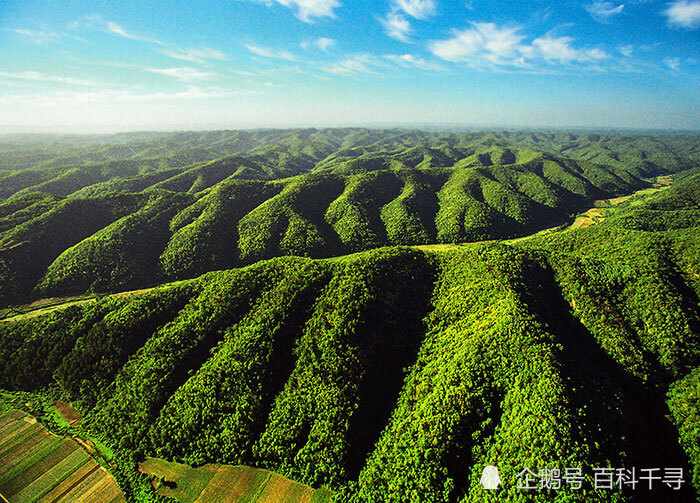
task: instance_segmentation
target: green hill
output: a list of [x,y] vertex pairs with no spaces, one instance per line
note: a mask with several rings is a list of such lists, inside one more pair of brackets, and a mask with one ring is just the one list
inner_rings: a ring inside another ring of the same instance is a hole
[[[587,477],[581,492],[563,488],[557,495],[573,501],[694,501],[690,478],[699,490],[697,375],[700,363],[700,252],[697,222],[662,231],[631,228],[629,215],[642,222],[652,212],[697,211],[698,178],[691,178],[673,188],[622,206],[601,225],[552,233],[510,245],[496,243],[476,244],[434,254],[405,248],[383,248],[336,259],[278,258],[208,275],[136,297],[106,299],[3,326],[0,387],[33,390],[56,382],[86,413],[89,422],[118,448],[196,464],[211,462],[265,467],[314,487],[325,484],[335,491],[337,501],[482,501],[481,466],[497,464],[505,484],[498,498],[512,501],[523,493],[514,487],[515,474],[523,468],[583,467]],[[689,481],[682,491],[593,492],[592,469],[601,466],[684,467]],[[533,501],[551,501],[549,492],[533,493]],[[650,221],[666,221],[653,212]]]
[[[6,151],[0,151],[0,159],[8,163],[2,177],[5,200],[0,203],[0,275],[3,279],[0,304],[7,305],[39,297],[143,287],[284,255],[328,257],[384,246],[465,242],[516,237],[563,224],[598,199],[627,194],[648,185],[645,178],[676,172],[697,165],[700,154],[692,136],[537,133],[427,133],[414,131],[351,129],[121,135],[79,140],[59,137],[54,143],[30,138],[6,140]],[[83,162],[64,167],[45,162],[43,167],[23,169],[8,161],[28,154],[28,144],[48,153],[52,144],[57,158]],[[139,201],[101,218],[99,208],[90,213],[75,233],[70,230],[78,207],[108,207],[119,198]],[[120,158],[110,149],[121,142],[130,147],[133,155]],[[98,146],[116,155],[95,165]],[[49,235],[65,225],[65,235],[46,244]],[[195,156],[190,150],[203,151],[195,164],[185,164]],[[136,265],[117,264],[127,255]]]
[[[498,465],[503,485],[488,501],[695,501],[700,495],[700,188],[697,136],[534,133],[433,133],[354,129],[154,134],[54,139],[53,151],[41,137],[4,139],[5,178],[36,170],[49,193],[9,184],[14,192],[0,202],[0,287],[2,303],[162,285],[133,295],[104,295],[61,306],[59,298],[44,314],[0,320],[0,388],[16,394],[19,405],[48,395],[74,403],[84,416],[82,429],[115,451],[115,475],[128,499],[146,502],[164,501],[137,469],[145,456],[191,465],[240,465],[268,470],[310,487],[328,487],[337,502],[484,502],[480,478],[484,465]],[[676,492],[659,480],[654,489],[593,490],[594,468],[683,468],[686,482]],[[559,491],[517,489],[516,478],[524,470],[582,468],[582,489],[564,483]],[[577,228],[562,225],[595,205],[605,212],[598,224]],[[663,190],[646,190],[608,205],[604,200],[650,187],[658,176],[673,173],[673,185]],[[99,164],[121,167],[119,175],[73,176]],[[70,171],[51,164],[50,151],[56,163],[74,159]],[[28,160],[44,163],[33,170],[21,166]]]

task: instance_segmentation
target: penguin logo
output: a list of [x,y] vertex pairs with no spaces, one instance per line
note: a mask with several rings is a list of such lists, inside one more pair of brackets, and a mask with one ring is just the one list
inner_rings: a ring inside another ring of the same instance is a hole
[[501,483],[500,475],[497,467],[492,465],[486,465],[483,470],[480,481],[481,484],[485,490],[496,490]]

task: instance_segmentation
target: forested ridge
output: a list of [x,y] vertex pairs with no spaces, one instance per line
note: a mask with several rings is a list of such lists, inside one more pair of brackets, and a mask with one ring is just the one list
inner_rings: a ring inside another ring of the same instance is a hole
[[403,130],[337,129],[224,131],[197,133],[140,133],[100,136],[0,136],[0,305],[15,304],[42,297],[139,288],[286,255],[331,257],[385,246],[469,242],[520,236],[564,223],[596,200],[621,195],[648,186],[647,179],[696,167],[700,160],[697,134],[555,133],[433,133]]
[[[479,480],[484,465],[497,464],[505,484],[494,497],[496,501],[695,501],[700,490],[700,180],[695,169],[679,174],[672,188],[616,207],[602,223],[586,228],[550,232],[519,241],[474,243],[436,252],[395,245],[328,259],[288,256],[266,259],[285,248],[249,255],[252,265],[212,272],[130,297],[109,297],[35,318],[3,323],[0,338],[0,388],[34,391],[57,385],[86,415],[87,425],[119,450],[198,464],[215,462],[266,467],[312,486],[326,485],[336,493],[336,502],[460,502],[485,500]],[[201,195],[159,192],[115,195],[102,214],[120,223],[109,239],[169,247],[176,233],[189,227],[210,256],[231,251],[205,236],[227,235],[228,242],[268,242],[266,234],[308,211],[329,214],[339,222],[352,210],[357,214],[349,228],[366,219],[365,229],[379,229],[384,216],[413,200],[419,212],[430,204],[415,201],[418,185],[434,189],[436,214],[460,205],[440,202],[466,193],[452,187],[485,187],[483,167],[451,170],[375,170],[358,174],[354,185],[332,170],[279,181],[229,181]],[[682,489],[592,491],[592,467],[683,467],[687,482]],[[512,482],[522,468],[583,467],[588,477],[582,490],[522,492]],[[87,258],[107,256],[115,265],[98,273],[132,267],[146,271],[157,262],[126,259],[118,244],[97,248],[108,225],[75,246],[74,268],[100,267]],[[251,214],[249,226],[218,227],[222,215],[242,223]],[[488,172],[497,180],[520,168],[495,166]],[[138,234],[141,221],[149,221],[164,234]],[[351,231],[314,238],[327,240],[371,233]],[[344,251],[358,251],[383,243],[372,240]],[[590,179],[592,198],[608,192]],[[627,184],[636,187],[642,173],[628,172]],[[195,275],[219,262],[206,262],[189,269]],[[306,204],[299,199],[306,189],[316,195]],[[71,263],[65,253],[51,265]],[[367,191],[366,179],[384,188]],[[172,250],[173,263],[188,256]],[[86,203],[69,197],[59,204]],[[226,206],[228,196],[242,204]],[[624,173],[616,167],[599,173]],[[444,228],[436,217],[434,233]]]

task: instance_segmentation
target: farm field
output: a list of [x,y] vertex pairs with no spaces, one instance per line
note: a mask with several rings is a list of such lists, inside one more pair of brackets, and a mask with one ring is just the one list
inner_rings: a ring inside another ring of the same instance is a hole
[[290,480],[278,474],[262,469],[240,466],[232,466],[208,464],[196,469],[184,464],[170,462],[156,458],[149,458],[139,464],[139,471],[156,477],[153,483],[159,493],[183,503],[229,502],[234,503],[323,503],[330,502],[332,493],[324,488],[314,490],[310,487]]
[[649,196],[657,193],[669,188],[672,181],[672,176],[658,176],[652,187],[638,190],[629,195],[616,197],[603,200],[596,200],[593,207],[578,215],[571,227],[573,229],[584,228],[602,222],[606,217],[610,209],[630,200],[635,199],[643,200],[644,196]]
[[55,408],[57,412],[63,420],[71,426],[76,426],[81,425],[82,419],[78,411],[70,404],[60,400],[55,403]]
[[72,439],[56,436],[50,433],[31,416],[19,410],[11,410],[0,414],[0,496],[10,503],[20,503],[39,502],[43,503],[76,502],[117,503],[126,501],[123,496],[114,478]]
[[[68,307],[94,302],[99,298],[96,296],[86,297],[84,296],[72,297],[41,299],[19,307],[13,311],[9,309],[0,310],[0,322],[13,321],[45,315],[55,311],[64,309]],[[112,294],[111,297],[125,297],[135,295],[140,295],[148,292],[154,288],[143,288],[145,289],[131,290]],[[2,319],[3,313],[5,317]],[[16,313],[15,311],[21,311]]]

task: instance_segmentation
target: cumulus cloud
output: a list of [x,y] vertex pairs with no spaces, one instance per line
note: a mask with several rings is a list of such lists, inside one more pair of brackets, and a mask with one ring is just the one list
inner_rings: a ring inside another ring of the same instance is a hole
[[667,21],[670,26],[678,28],[693,29],[700,27],[700,0],[678,0],[668,4],[664,14],[667,18]]
[[267,58],[274,59],[281,59],[291,61],[297,61],[297,58],[291,52],[284,50],[280,50],[248,44],[246,46],[248,50],[254,54]]
[[521,49],[526,56],[530,58],[542,58],[548,61],[554,61],[562,63],[579,62],[591,62],[606,59],[608,56],[605,52],[597,48],[591,49],[577,49],[571,46],[573,39],[570,37],[560,37],[556,38],[547,36],[547,37],[535,39],[530,47],[525,47]]
[[454,62],[463,62],[475,67],[500,66],[528,67],[537,62],[569,64],[574,62],[585,63],[600,61],[609,57],[602,49],[575,49],[572,37],[554,37],[550,35],[534,39],[531,43],[525,43],[525,37],[517,27],[500,27],[492,23],[473,23],[472,27],[459,31],[455,31],[450,39],[432,42],[429,46],[430,51],[436,56],[444,60]]
[[429,47],[432,53],[444,60],[454,62],[473,62],[479,59],[484,59],[496,63],[512,60],[517,56],[524,36],[520,35],[517,28],[501,28],[492,23],[474,23],[473,27],[459,31],[455,31],[454,35],[448,39],[431,43]]
[[148,68],[147,71],[166,76],[185,82],[191,82],[211,80],[215,79],[217,77],[214,73],[202,71],[192,67],[178,67],[174,68],[163,68],[165,69]]
[[380,19],[386,34],[392,38],[400,41],[407,42],[412,30],[411,24],[407,16],[415,19],[424,20],[428,18],[434,14],[436,6],[434,0],[395,0],[392,4],[392,8],[385,18]]
[[328,53],[331,48],[336,44],[336,40],[329,38],[324,37],[320,37],[312,40],[303,41],[300,45],[304,50],[318,49],[324,52]]
[[411,30],[411,25],[406,17],[400,13],[394,12],[388,14],[386,18],[380,20],[384,28],[387,35],[399,41],[408,41]]
[[618,15],[621,14],[624,8],[624,3],[616,6],[612,3],[607,1],[600,1],[600,0],[586,6],[585,8],[593,18],[599,22],[607,24],[611,23],[613,18]]

